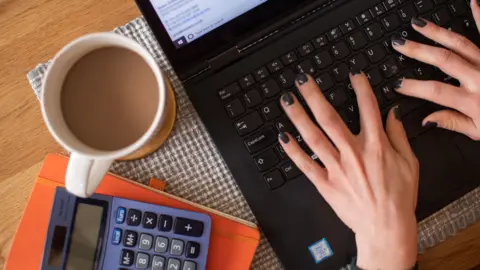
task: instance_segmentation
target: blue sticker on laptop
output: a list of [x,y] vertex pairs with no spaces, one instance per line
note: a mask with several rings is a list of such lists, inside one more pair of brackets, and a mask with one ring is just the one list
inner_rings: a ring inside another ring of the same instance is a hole
[[325,237],[323,239],[315,243],[308,247],[309,250],[312,256],[317,264],[326,259],[332,256],[333,256],[333,252]]

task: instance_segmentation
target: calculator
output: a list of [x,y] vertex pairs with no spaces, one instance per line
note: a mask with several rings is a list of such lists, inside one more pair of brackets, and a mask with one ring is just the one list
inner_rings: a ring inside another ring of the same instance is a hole
[[43,256],[42,265],[42,270],[56,270],[60,269],[73,270],[115,270],[138,269],[161,270],[205,270],[206,266],[211,228],[211,218],[205,214],[188,211],[109,196],[96,194],[86,199],[77,197],[69,193],[63,188],[57,188],[55,194]]

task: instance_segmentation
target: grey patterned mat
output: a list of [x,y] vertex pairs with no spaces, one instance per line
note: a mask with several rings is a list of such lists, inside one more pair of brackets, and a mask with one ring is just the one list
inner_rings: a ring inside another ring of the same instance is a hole
[[[183,87],[143,18],[137,18],[129,23],[114,30],[118,34],[126,36],[143,45],[155,58],[161,67],[169,76],[175,89],[178,107],[178,112],[175,128],[168,141],[155,153],[141,160],[125,162],[116,162],[110,170],[114,173],[144,183],[152,177],[160,179],[165,179],[168,184],[167,191],[172,194],[248,221],[256,222],[254,217],[243,197],[232,176],[188,98]],[[419,246],[421,250],[433,246],[475,222],[480,219],[480,187],[465,196],[419,224]],[[251,269],[281,269],[278,259],[263,236]],[[38,97],[41,89],[42,79],[49,64],[40,64],[27,75],[31,85]]]

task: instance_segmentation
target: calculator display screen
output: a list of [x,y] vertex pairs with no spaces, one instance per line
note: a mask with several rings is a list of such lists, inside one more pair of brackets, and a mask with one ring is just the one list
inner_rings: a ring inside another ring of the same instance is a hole
[[95,269],[99,266],[96,266],[97,248],[102,243],[101,239],[103,235],[104,221],[104,214],[105,208],[100,205],[81,203],[77,203],[76,215],[74,219],[73,228],[70,239],[70,245],[66,267],[67,270]]

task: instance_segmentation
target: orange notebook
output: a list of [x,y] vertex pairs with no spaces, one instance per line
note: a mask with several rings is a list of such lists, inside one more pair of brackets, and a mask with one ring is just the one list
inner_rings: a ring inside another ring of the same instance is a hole
[[[255,224],[227,215],[215,210],[193,203],[163,192],[165,185],[162,181],[152,179],[150,186],[146,186],[133,181],[110,174],[107,174],[97,190],[96,193],[187,210],[205,213],[212,217],[212,227],[207,266],[207,270],[238,270],[249,269],[260,238],[259,230]],[[18,228],[5,268],[7,270],[21,270],[40,269],[45,241],[56,187],[64,185],[66,170],[68,162],[68,158],[50,153],[46,158],[38,175],[23,217]]]

